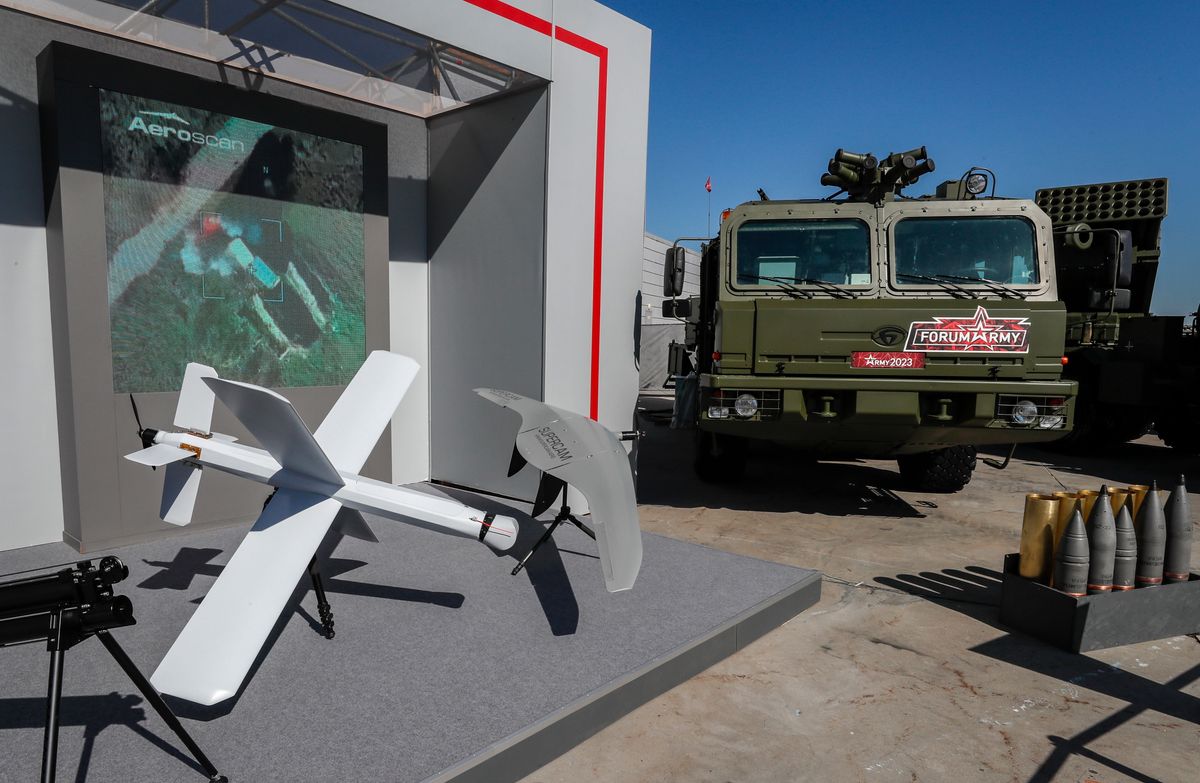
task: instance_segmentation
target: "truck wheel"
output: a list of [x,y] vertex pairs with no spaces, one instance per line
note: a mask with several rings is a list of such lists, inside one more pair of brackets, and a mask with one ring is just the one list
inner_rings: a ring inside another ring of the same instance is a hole
[[745,473],[747,444],[745,439],[703,431],[697,431],[694,467],[697,476],[703,481],[709,483],[724,483],[738,481]]
[[897,457],[901,475],[905,482],[913,488],[927,491],[945,493],[956,492],[964,488],[969,482],[976,465],[976,449],[972,446],[955,446],[924,453]]

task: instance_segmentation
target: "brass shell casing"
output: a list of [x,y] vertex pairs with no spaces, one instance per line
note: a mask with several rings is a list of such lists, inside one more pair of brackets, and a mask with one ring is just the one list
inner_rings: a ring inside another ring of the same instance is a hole
[[1099,490],[1083,489],[1076,493],[1081,499],[1082,503],[1081,508],[1081,512],[1086,523],[1091,517],[1091,513],[1094,506],[1100,495]]
[[1127,489],[1115,488],[1110,490],[1110,502],[1114,518],[1125,504],[1131,492]]
[[1149,485],[1130,485],[1125,490],[1128,494],[1133,496],[1133,508],[1131,508],[1131,513],[1136,525],[1137,516],[1146,493],[1150,491]]
[[1025,496],[1024,512],[1021,533],[1019,571],[1020,575],[1026,578],[1049,584],[1054,562],[1053,557],[1059,506],[1059,498],[1052,495],[1030,493]]
[[1059,499],[1054,534],[1054,546],[1055,552],[1070,520],[1072,511],[1078,508],[1083,514],[1082,497],[1078,492],[1056,491],[1051,495]]

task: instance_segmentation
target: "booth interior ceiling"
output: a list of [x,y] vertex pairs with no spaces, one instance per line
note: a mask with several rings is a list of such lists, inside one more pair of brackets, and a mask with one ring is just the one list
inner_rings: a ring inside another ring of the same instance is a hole
[[3,4],[37,15],[48,16],[79,26],[246,69],[425,118],[482,100],[545,83],[541,78],[326,0],[166,0],[0,0]]
[[365,358],[364,210],[363,149],[358,145],[202,109],[101,89],[99,99],[114,392],[157,392],[177,389],[186,362],[197,357],[224,371],[250,372],[252,382],[277,386],[345,385]]

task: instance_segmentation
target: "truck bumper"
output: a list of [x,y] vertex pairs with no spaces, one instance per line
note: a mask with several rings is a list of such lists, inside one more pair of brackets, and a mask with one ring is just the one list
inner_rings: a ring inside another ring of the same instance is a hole
[[[984,445],[1054,441],[1071,431],[1077,385],[1071,381],[976,381],[881,378],[849,378],[701,375],[699,425],[703,429],[732,436],[789,442],[829,455],[894,456],[956,445]],[[1032,401],[1039,411],[1029,424],[1014,421],[1015,405],[1022,401]],[[755,397],[758,409],[750,416],[738,414],[733,402],[744,393]]]

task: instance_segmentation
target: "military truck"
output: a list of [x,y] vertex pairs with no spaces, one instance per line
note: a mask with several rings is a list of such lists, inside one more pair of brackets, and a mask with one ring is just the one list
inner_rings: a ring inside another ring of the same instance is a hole
[[[697,426],[695,469],[705,481],[736,480],[745,470],[747,444],[752,440],[785,441],[817,456],[895,458],[906,484],[932,491],[956,491],[970,482],[978,446],[1051,441],[1070,431],[1077,384],[1062,378],[1066,310],[1058,299],[1050,218],[1032,201],[995,198],[992,172],[977,168],[939,186],[934,195],[907,199],[900,192],[936,168],[923,147],[883,158],[838,150],[821,182],[839,191],[819,200],[754,200],[724,212],[717,237],[702,244],[700,297],[664,300],[664,314],[686,320],[686,342],[671,346],[671,371],[685,378],[677,392],[676,423]],[[664,294],[676,298],[682,290],[682,245],[667,253]]]
[[1168,179],[1160,178],[1038,189],[1034,201],[1052,219],[1059,295],[1067,307],[1065,377],[1079,382],[1074,431],[1060,445],[1080,450],[1136,439],[1152,425],[1170,447],[1192,454],[1200,451],[1200,341],[1194,316],[1153,316],[1150,310],[1160,256],[1160,226],[1167,213]]

